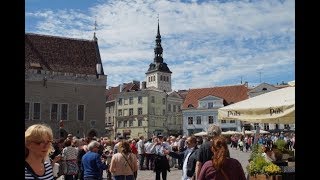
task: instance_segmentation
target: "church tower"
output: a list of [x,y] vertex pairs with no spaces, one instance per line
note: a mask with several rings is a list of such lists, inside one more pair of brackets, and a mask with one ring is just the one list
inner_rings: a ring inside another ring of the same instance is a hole
[[158,21],[158,27],[156,39],[155,41],[156,43],[154,50],[155,55],[153,63],[150,63],[148,71],[146,73],[146,88],[153,88],[167,92],[171,92],[172,91],[171,84],[171,75],[172,73],[168,67],[166,63],[163,62],[163,49],[161,45],[161,38],[159,24],[159,18]]

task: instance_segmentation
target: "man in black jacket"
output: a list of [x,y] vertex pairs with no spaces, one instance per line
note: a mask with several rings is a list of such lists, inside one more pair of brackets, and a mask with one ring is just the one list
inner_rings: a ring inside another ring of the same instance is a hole
[[187,148],[185,151],[181,152],[174,152],[166,150],[165,149],[164,153],[169,155],[173,157],[178,159],[182,159],[183,161],[182,174],[183,180],[192,180],[195,172],[195,168],[197,159],[197,144],[196,137],[192,136],[191,136],[186,139]]
[[217,124],[212,124],[207,130],[208,141],[204,142],[200,147],[197,154],[198,154],[197,158],[196,169],[196,179],[199,176],[202,165],[207,161],[212,159],[213,157],[213,153],[211,149],[212,143],[212,139],[216,136],[220,136],[222,131],[220,126]]

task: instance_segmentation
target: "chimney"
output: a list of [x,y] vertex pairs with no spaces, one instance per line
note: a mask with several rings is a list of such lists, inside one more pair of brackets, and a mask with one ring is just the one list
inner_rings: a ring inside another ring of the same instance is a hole
[[248,82],[246,80],[244,84],[247,88],[248,86]]
[[122,92],[123,88],[123,84],[120,84],[119,87],[119,91]]

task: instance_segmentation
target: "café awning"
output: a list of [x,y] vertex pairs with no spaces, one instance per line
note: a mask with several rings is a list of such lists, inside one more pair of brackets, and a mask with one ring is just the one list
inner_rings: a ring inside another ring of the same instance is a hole
[[291,124],[295,123],[295,87],[286,87],[250,98],[227,106],[218,109],[218,120],[235,120],[246,121],[252,123],[274,123]]

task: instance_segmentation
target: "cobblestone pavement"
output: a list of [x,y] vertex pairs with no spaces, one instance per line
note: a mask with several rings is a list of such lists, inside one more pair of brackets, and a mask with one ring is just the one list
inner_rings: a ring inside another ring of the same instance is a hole
[[[233,149],[229,147],[229,149],[231,157],[236,159],[241,163],[247,177],[246,168],[247,164],[248,166],[248,161],[251,151],[246,152],[242,152],[238,149]],[[153,171],[149,170],[145,170],[141,171],[139,169],[137,180],[155,180],[155,174]],[[168,172],[167,176],[167,180],[181,180],[182,174],[182,170],[178,170],[177,168],[171,168],[171,172]],[[106,175],[104,172],[104,179],[106,179]],[[59,180],[63,180],[63,177],[60,177]]]

